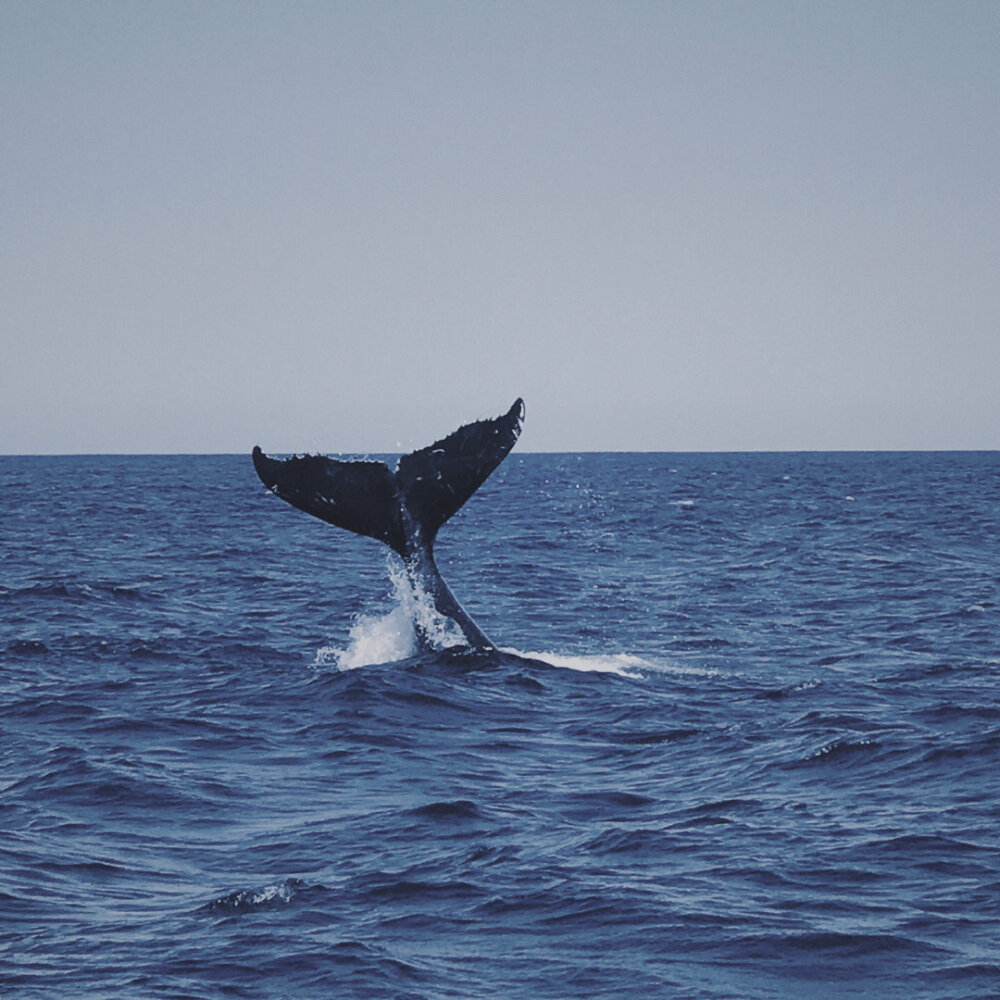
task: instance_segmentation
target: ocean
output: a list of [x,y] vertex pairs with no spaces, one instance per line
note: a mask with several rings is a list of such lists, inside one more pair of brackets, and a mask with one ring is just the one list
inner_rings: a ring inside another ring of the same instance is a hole
[[418,651],[411,621],[423,611],[385,547],[310,518],[266,493],[246,456],[0,457],[0,998],[21,998],[630,998],[997,998],[1000,982],[1000,453],[521,454],[516,450],[439,535],[437,561],[456,596],[502,651],[492,654]]

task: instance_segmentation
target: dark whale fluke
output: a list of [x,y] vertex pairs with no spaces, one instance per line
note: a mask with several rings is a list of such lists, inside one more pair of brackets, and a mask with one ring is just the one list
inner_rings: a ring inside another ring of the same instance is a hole
[[315,454],[281,460],[269,458],[255,445],[252,456],[256,472],[266,487],[286,502],[331,524],[383,541],[402,557],[411,583],[431,594],[437,611],[455,621],[473,649],[490,650],[496,648],[456,600],[440,574],[433,557],[433,546],[438,530],[485,481],[517,442],[526,410],[519,397],[505,415],[464,425],[443,439],[399,459],[393,471],[381,461],[343,461]]

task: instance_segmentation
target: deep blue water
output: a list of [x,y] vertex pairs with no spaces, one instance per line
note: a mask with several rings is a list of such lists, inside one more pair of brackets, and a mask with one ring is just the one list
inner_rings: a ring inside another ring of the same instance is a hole
[[0,996],[12,998],[551,998],[998,997],[1000,986],[1000,454],[519,455],[516,451],[439,537],[438,562],[457,597],[506,652],[492,656],[412,653],[404,594],[391,583],[385,548],[312,519],[264,493],[246,456],[0,458]]

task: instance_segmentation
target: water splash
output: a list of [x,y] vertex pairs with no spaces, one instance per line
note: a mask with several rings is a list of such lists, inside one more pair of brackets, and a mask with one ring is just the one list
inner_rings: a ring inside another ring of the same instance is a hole
[[359,615],[349,631],[348,648],[326,647],[318,649],[314,665],[320,667],[333,666],[340,670],[399,661],[414,655],[419,651],[418,632],[426,638],[433,649],[440,650],[466,643],[457,624],[437,611],[432,598],[425,589],[412,583],[402,563],[390,554],[386,562],[391,585],[391,610],[381,615]]
[[349,642],[346,649],[335,647],[324,647],[318,650],[314,665],[318,667],[332,666],[342,670],[397,661],[413,656],[417,650],[417,641],[411,617],[402,605],[397,605],[385,615],[360,615],[349,630]]
[[432,648],[439,651],[456,646],[464,646],[468,644],[458,624],[454,620],[437,612],[432,595],[427,592],[420,582],[411,579],[400,562],[391,556],[387,564],[395,595],[407,612],[416,631],[425,637]]
[[[387,558],[387,569],[391,586],[390,594],[391,608],[387,613],[359,615],[350,629],[348,648],[326,647],[317,650],[314,666],[346,670],[400,661],[415,655],[420,651],[418,633],[426,637],[432,649],[439,651],[467,644],[457,623],[437,611],[432,596],[417,582],[410,579],[402,562],[391,554]],[[554,652],[530,652],[504,647],[500,651],[522,658],[540,660],[556,667],[587,672],[609,673],[637,679],[655,671],[690,672],[685,669],[653,663],[639,656],[626,653],[608,654],[566,654]]]

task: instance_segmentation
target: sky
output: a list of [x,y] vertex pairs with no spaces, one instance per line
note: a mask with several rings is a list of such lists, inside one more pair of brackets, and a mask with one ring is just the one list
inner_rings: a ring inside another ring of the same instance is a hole
[[249,452],[400,452],[423,446],[473,418],[498,415],[523,395],[528,413],[519,449],[534,451],[924,449],[1000,449],[1000,4],[993,2],[745,2],[274,0],[2,0],[0,17],[0,454]]

